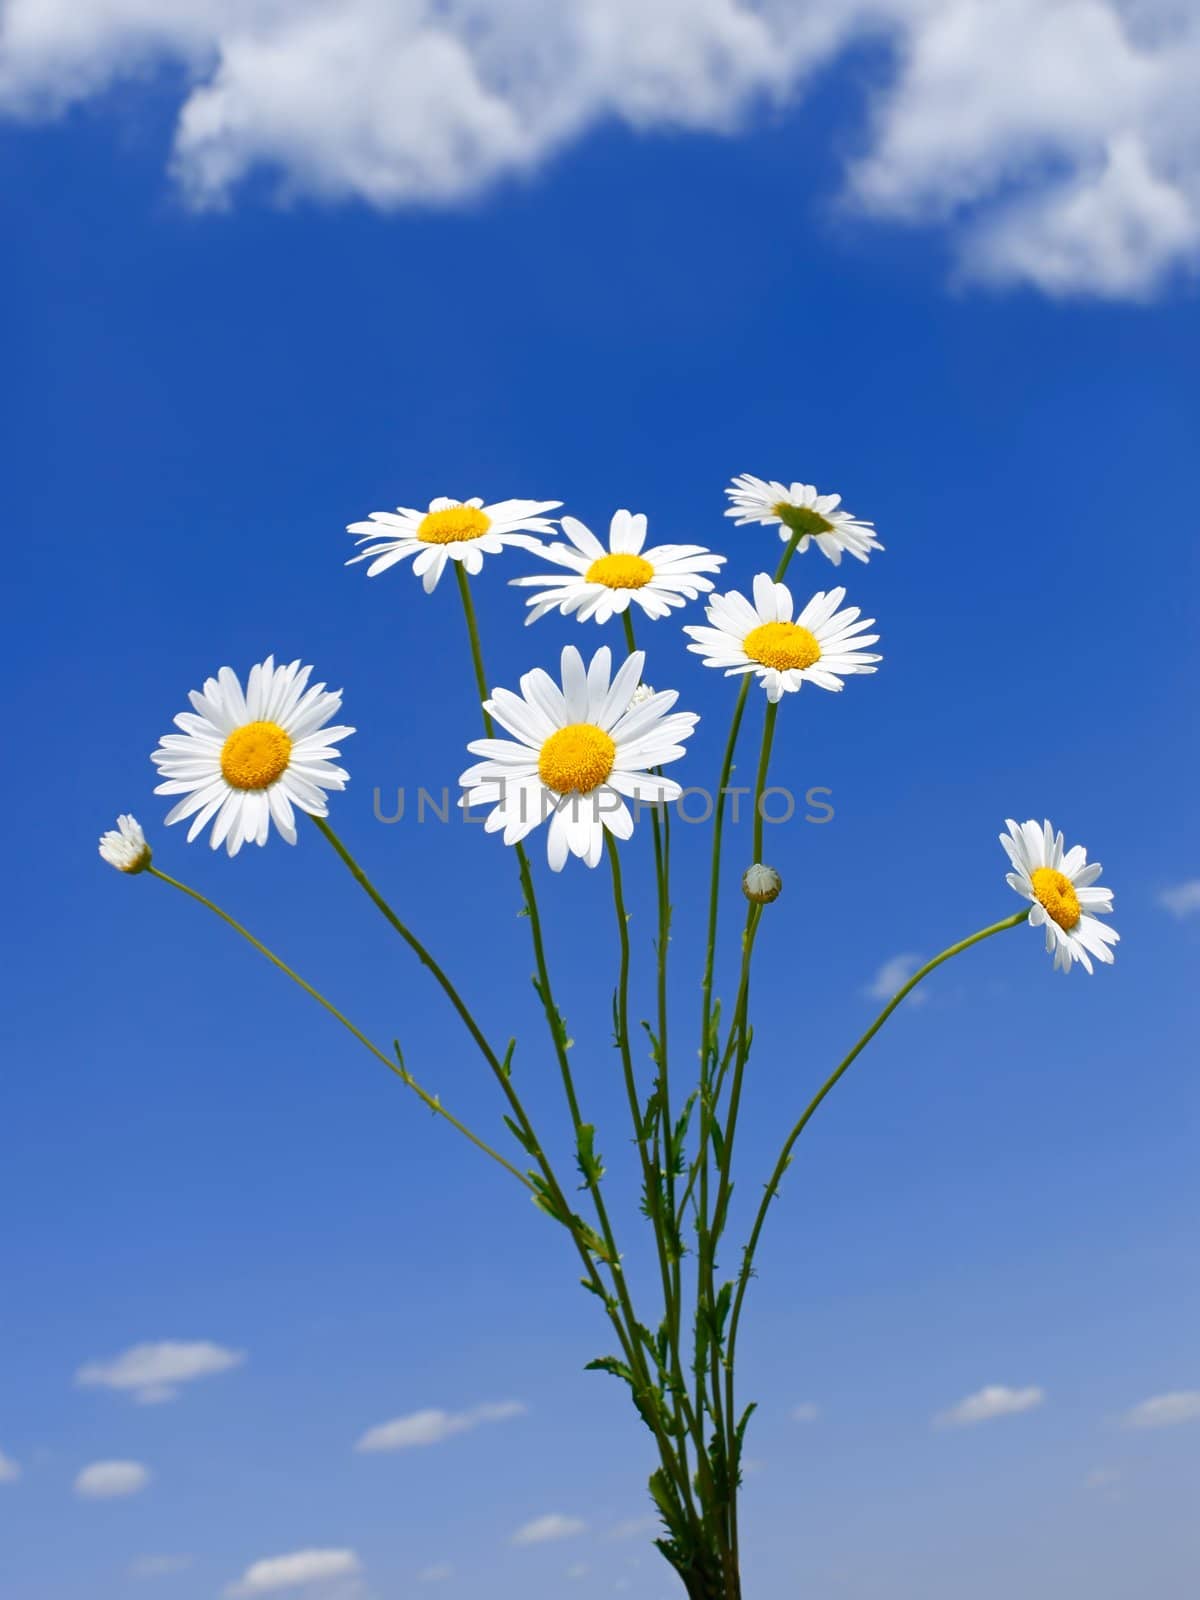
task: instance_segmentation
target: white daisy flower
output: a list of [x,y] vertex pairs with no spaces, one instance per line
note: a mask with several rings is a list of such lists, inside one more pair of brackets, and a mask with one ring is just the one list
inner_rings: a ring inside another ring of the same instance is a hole
[[862,632],[874,624],[874,618],[861,619],[857,606],[838,611],[847,591],[841,587],[814,595],[793,622],[793,596],[785,584],[775,582],[766,574],[758,574],[753,581],[754,605],[738,592],[712,596],[705,611],[711,626],[688,625],[682,630],[695,641],[687,649],[702,656],[707,666],[725,669],[725,676],[754,672],[764,684],[769,702],[777,702],[785,692],[798,691],[805,680],[834,691],[843,689],[843,679],[850,675],[875,672],[881,656],[866,651],[880,636]]
[[1113,892],[1095,885],[1103,870],[1100,863],[1087,864],[1087,850],[1078,845],[1064,852],[1062,833],[1054,834],[1048,820],[1040,825],[1032,818],[1022,824],[1006,819],[1007,832],[999,838],[1015,870],[1006,875],[1006,881],[1021,897],[1032,902],[1029,921],[1032,926],[1045,926],[1046,950],[1053,953],[1055,969],[1069,972],[1073,962],[1079,961],[1089,974],[1093,972],[1092,957],[1106,964],[1114,961],[1112,945],[1120,941],[1117,931],[1097,919],[1113,912]]
[[714,587],[704,574],[717,572],[726,559],[697,545],[663,545],[645,549],[647,516],[619,509],[611,518],[608,550],[583,523],[572,517],[561,518],[561,526],[569,542],[541,548],[537,552],[567,571],[562,574],[550,573],[511,579],[512,585],[539,589],[526,603],[531,608],[527,624],[553,610],[602,623],[623,612],[635,601],[650,619],[658,619]]
[[477,498],[464,502],[441,496],[431,501],[427,511],[400,507],[394,512],[371,512],[369,520],[350,524],[347,529],[363,547],[346,565],[368,559],[367,577],[373,577],[412,555],[414,572],[421,577],[426,594],[435,588],[449,560],[460,561],[470,575],[480,572],[484,556],[497,554],[506,546],[516,546],[541,552],[543,548],[534,534],[554,534],[554,525],[543,513],[558,509],[562,503],[512,499],[486,506]]
[[265,845],[271,820],[288,843],[296,843],[293,806],[313,816],[327,816],[325,792],[344,789],[349,774],[330,762],[340,754],[333,744],[356,731],[351,727],[326,725],[341,704],[341,691],[327,691],[324,682],[307,687],[312,668],[297,661],[277,668],[271,656],[251,669],[245,693],[236,674],[226,665],[198,691],[188,693],[194,711],[181,713],[173,721],[183,732],[164,736],[151,757],[163,779],[154,792],[183,795],[165,819],[169,825],[190,816],[189,843],[213,820],[210,843],[214,849],[224,842],[231,857],[247,842]]
[[799,554],[805,553],[811,541],[836,565],[840,564],[843,551],[866,563],[871,551],[884,549],[875,535],[873,523],[861,520],[838,508],[841,503],[840,495],[820,495],[814,486],[796,482],[789,486],[777,481],[767,481],[742,473],[725,492],[732,502],[725,515],[736,519],[737,525],[755,523],[780,525],[780,537],[786,544],[797,532],[802,535],[796,547]]
[[99,854],[108,864],[125,873],[136,873],[145,869],[151,862],[151,851],[141,827],[131,814],[120,814],[117,819],[117,829],[106,831],[99,839]]
[[470,753],[484,758],[464,772],[459,781],[467,791],[460,806],[492,806],[484,825],[487,832],[503,831],[505,844],[516,844],[549,815],[547,850],[550,868],[560,871],[571,853],[595,867],[603,850],[605,828],[618,839],[629,838],[635,824],[626,799],[647,803],[672,802],[682,791],[676,782],[649,771],[679,758],[699,718],[693,713],[672,713],[676,691],[659,692],[637,705],[629,704],[645,663],[644,651],[631,654],[610,679],[611,654],[607,646],[597,650],[586,670],[579,651],[570,645],[561,652],[561,688],[544,670],[536,669],[521,677],[521,695],[498,688],[484,708],[514,739],[484,738],[468,744]]

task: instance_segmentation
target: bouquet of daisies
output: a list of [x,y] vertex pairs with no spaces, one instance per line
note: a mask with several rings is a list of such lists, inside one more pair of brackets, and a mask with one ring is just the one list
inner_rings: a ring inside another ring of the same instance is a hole
[[[433,1111],[498,1166],[560,1229],[615,1338],[615,1351],[589,1364],[624,1382],[658,1453],[648,1487],[663,1529],[656,1543],[693,1600],[741,1600],[738,1505],[744,1439],[753,1408],[738,1399],[734,1367],[742,1313],[765,1220],[800,1136],[821,1103],[906,995],[938,966],[978,943],[1025,922],[1041,928],[1057,968],[1113,961],[1112,894],[1097,883],[1102,868],[1045,823],[1009,821],[1001,839],[1021,908],[951,945],[907,980],[801,1109],[785,1136],[734,1269],[723,1265],[739,1110],[752,1042],[751,977],[759,927],[782,890],[780,874],[762,858],[764,810],[779,712],[802,688],[840,692],[848,678],[877,672],[879,637],[838,585],[799,602],[786,581],[795,559],[815,548],[837,567],[845,554],[865,563],[882,548],[873,525],[842,510],[839,496],[743,474],[729,486],[727,517],[776,528],[783,546],[776,570],[755,575],[748,591],[713,592],[726,557],[694,544],[649,545],[646,516],[616,511],[605,542],[556,502],[435,499],[426,511],[402,508],[349,525],[370,578],[408,561],[428,594],[452,568],[469,641],[482,735],[469,743],[460,804],[485,814],[484,828],[513,849],[539,997],[569,1116],[583,1201],[533,1124],[514,1072],[515,1040],[502,1047],[490,1040],[451,975],[359,863],[329,821],[328,797],[348,783],[338,746],[356,730],[339,722],[342,694],[310,682],[312,667],[265,658],[242,680],[226,665],[202,685],[152,755],[173,822],[235,856],[244,844],[297,839],[297,814],[310,818],[374,906],[441,987],[495,1082],[507,1132],[502,1149],[466,1124],[394,1054],[381,1049],[317,989],[200,890],[163,871],[131,814],[100,839],[100,855],[121,872],[157,878],[205,906],[322,1006]],[[604,1189],[605,1169],[571,1064],[571,1041],[555,998],[533,864],[524,843],[542,829],[550,871],[560,873],[572,858],[611,875],[617,956],[613,1027],[658,1273],[654,1306],[635,1305]],[[685,1045],[686,1077],[671,1058],[668,953],[672,926],[671,818],[682,791],[675,775],[699,718],[678,706],[679,691],[650,686],[634,623],[660,623],[703,597],[706,621],[684,626],[689,652],[738,683],[712,809],[710,874],[688,916],[705,930],[698,1035]],[[471,588],[489,556],[520,550],[550,569],[521,575],[529,624],[552,612],[616,629],[618,647],[563,648],[555,674],[535,665],[512,688],[490,685]],[[738,866],[740,962],[732,1006],[721,1007],[713,988],[726,878],[723,847],[727,794],[751,696],[763,705],[753,792],[753,859]],[[645,1025],[649,1051],[630,1029],[631,948],[621,848],[649,812],[656,905],[656,1020]]]

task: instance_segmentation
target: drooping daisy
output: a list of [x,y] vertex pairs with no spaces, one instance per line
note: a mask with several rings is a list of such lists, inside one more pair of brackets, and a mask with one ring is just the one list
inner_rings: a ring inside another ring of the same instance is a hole
[[108,864],[125,873],[136,873],[145,869],[151,862],[151,851],[141,827],[131,814],[120,814],[117,819],[117,829],[106,831],[99,839],[99,854]]
[[265,845],[271,820],[288,843],[296,843],[293,806],[313,816],[327,816],[326,791],[343,790],[349,774],[330,761],[341,754],[333,744],[355,732],[354,727],[326,725],[341,706],[341,691],[327,691],[324,682],[308,687],[312,667],[296,662],[277,668],[272,655],[251,669],[245,693],[236,674],[226,665],[198,691],[188,692],[194,710],[173,718],[181,733],[164,736],[151,757],[163,779],[154,792],[183,796],[165,818],[169,825],[190,816],[189,843],[213,820],[210,843],[214,849],[224,842],[231,857],[247,842]]
[[629,838],[635,822],[626,801],[671,802],[682,792],[678,783],[649,771],[680,758],[698,719],[696,714],[672,712],[676,691],[656,692],[640,704],[630,704],[644,665],[644,652],[633,652],[610,679],[611,653],[606,646],[595,652],[586,670],[580,652],[570,645],[561,654],[561,687],[541,668],[523,675],[520,695],[498,688],[484,708],[514,739],[487,738],[470,742],[467,750],[483,759],[463,773],[459,781],[466,791],[460,806],[492,806],[484,825],[487,832],[503,831],[505,844],[515,844],[549,816],[547,851],[551,869],[560,871],[571,853],[595,867],[603,850],[605,828],[618,839]]
[[1032,902],[1029,921],[1032,926],[1045,926],[1046,950],[1053,953],[1056,970],[1069,971],[1073,962],[1079,961],[1089,974],[1093,972],[1092,957],[1110,965],[1115,958],[1111,946],[1120,941],[1117,931],[1097,918],[1113,913],[1113,891],[1095,885],[1103,870],[1100,863],[1087,864],[1087,850],[1079,844],[1064,852],[1062,832],[1055,834],[1048,819],[1041,825],[1031,818],[1022,824],[1006,819],[1007,832],[999,838],[1015,870],[1005,875],[1008,883],[1021,897]]
[[737,592],[713,596],[705,608],[710,626],[688,625],[682,630],[695,641],[687,649],[702,656],[707,666],[725,669],[725,676],[754,672],[764,684],[769,702],[777,702],[785,692],[798,691],[805,680],[829,690],[842,690],[845,676],[874,672],[881,657],[866,650],[879,636],[862,632],[874,624],[873,618],[860,619],[859,607],[838,610],[847,593],[843,587],[815,594],[793,622],[793,596],[785,584],[775,582],[766,574],[758,574],[753,581],[754,604]]
[[868,562],[870,551],[883,549],[875,534],[873,523],[861,520],[838,508],[841,503],[840,495],[820,495],[813,485],[794,482],[789,486],[777,481],[766,481],[747,474],[737,476],[725,492],[732,502],[724,515],[735,518],[738,526],[750,523],[779,524],[781,538],[786,544],[797,532],[802,535],[796,547],[799,554],[805,553],[811,540],[836,565],[840,564],[843,551],[864,562]]
[[562,503],[512,499],[486,506],[477,498],[464,502],[441,496],[431,501],[427,511],[400,507],[394,512],[371,512],[369,520],[350,524],[347,529],[363,547],[346,565],[368,560],[367,577],[373,577],[412,555],[414,573],[422,578],[426,594],[435,588],[449,560],[460,561],[471,576],[481,571],[484,556],[499,553],[506,545],[541,551],[542,547],[535,534],[554,534],[553,522],[543,514],[558,509]]
[[563,574],[549,573],[512,579],[512,585],[539,589],[528,601],[527,625],[552,610],[604,623],[636,602],[650,619],[657,619],[714,587],[704,574],[717,572],[726,559],[697,545],[663,545],[645,549],[647,516],[619,509],[611,518],[608,550],[583,523],[572,517],[561,518],[561,526],[569,542],[541,548],[537,552],[566,570]]

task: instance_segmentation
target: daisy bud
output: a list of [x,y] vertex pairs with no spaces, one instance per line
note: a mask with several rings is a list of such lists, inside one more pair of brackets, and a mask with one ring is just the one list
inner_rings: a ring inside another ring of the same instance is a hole
[[760,863],[755,863],[746,870],[742,882],[743,891],[747,899],[753,903],[762,904],[773,902],[780,895],[783,881],[777,871],[771,867]]
[[141,827],[132,815],[122,813],[117,820],[117,829],[105,832],[99,840],[99,853],[108,864],[125,873],[139,873],[150,865],[152,854]]
[[627,709],[631,710],[645,703],[652,698],[656,691],[651,685],[642,682],[633,692]]

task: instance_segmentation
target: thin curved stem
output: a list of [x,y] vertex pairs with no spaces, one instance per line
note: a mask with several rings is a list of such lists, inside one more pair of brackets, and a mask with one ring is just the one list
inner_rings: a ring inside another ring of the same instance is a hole
[[925,964],[899,989],[817,1092],[787,1137],[766,1187],[743,1258],[731,1315],[727,1360],[732,1368],[741,1308],[752,1271],[754,1255],[770,1204],[791,1158],[792,1149],[817,1110],[859,1055],[897,1008],[918,984],[944,963],[975,945],[1001,932],[1021,925],[1028,917],[1028,909],[1024,909],[952,945]]
[[349,1033],[420,1098],[433,1111],[444,1119],[474,1145],[518,1180],[527,1191],[534,1192],[534,1187],[523,1173],[443,1106],[439,1098],[426,1091],[400,1061],[394,1060],[381,1050],[331,1002],[233,917],[205,895],[151,864],[145,869],[153,876],[198,902],[224,922],[336,1019]]
[[[496,1054],[448,976],[418,937],[412,932],[381,895],[325,818],[312,818],[315,823],[376,907],[434,976],[464,1022],[505,1095],[523,1136],[523,1143],[538,1164],[559,1221],[567,1228],[587,1274],[587,1282],[604,1304],[630,1366],[644,1378],[648,1406],[654,1411],[653,1391],[636,1336],[633,1316],[623,1323],[596,1266],[594,1257],[581,1228],[581,1223],[571,1209],[521,1101],[512,1084],[505,1063]],[[605,1258],[620,1292],[625,1284],[610,1233],[603,1240]],[[656,1417],[654,1426],[663,1450],[670,1450]],[[622,1296],[622,1307],[628,1304],[627,1290]]]
[[505,1077],[501,1061],[453,983],[432,953],[391,907],[374,885],[325,817],[313,816],[312,821],[330,844],[356,881],[388,922],[433,976],[448,998],[492,1070]]

